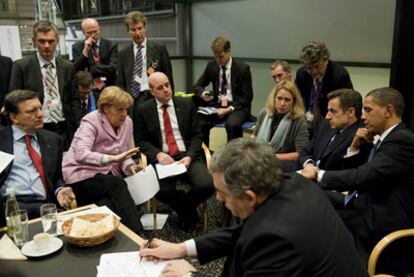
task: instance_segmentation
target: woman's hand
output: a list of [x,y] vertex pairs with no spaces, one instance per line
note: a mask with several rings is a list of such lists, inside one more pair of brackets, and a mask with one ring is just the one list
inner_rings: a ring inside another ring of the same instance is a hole
[[116,163],[121,162],[129,158],[134,154],[138,152],[139,152],[139,147],[134,147],[136,148],[132,148],[124,152],[117,155],[108,155],[108,163]]

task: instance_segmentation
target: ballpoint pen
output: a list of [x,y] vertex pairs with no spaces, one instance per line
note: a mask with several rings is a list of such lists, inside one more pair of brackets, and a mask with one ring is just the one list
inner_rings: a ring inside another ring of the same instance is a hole
[[[150,246],[152,241],[155,237],[155,232],[152,232],[150,237],[144,247],[145,248],[151,247]],[[140,262],[142,261],[143,257],[142,255],[140,258]]]

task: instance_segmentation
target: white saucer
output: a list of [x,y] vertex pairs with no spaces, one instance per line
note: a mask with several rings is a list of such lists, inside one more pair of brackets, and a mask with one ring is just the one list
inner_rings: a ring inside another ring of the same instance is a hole
[[41,250],[37,249],[37,248],[34,241],[33,240],[28,242],[24,244],[21,250],[22,254],[29,257],[40,257],[48,255],[53,253],[57,251],[63,246],[63,242],[61,239],[54,237],[50,237],[49,240],[49,246],[46,248]]

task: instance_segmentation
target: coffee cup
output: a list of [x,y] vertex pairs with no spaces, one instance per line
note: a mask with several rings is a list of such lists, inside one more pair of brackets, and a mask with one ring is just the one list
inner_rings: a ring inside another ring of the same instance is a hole
[[47,248],[49,244],[49,234],[47,233],[37,233],[33,238],[35,245],[38,250],[43,250]]

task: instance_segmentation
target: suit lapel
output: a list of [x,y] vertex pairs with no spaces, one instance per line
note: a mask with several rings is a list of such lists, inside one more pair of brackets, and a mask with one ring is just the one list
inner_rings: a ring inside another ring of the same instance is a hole
[[62,65],[62,63],[60,59],[56,58],[56,71],[58,82],[59,92],[62,102],[63,97],[64,85],[65,85],[64,78],[64,69]]
[[48,137],[43,135],[41,132],[37,132],[36,134],[38,141],[41,154],[42,158],[43,168],[44,166],[45,176],[47,181],[47,185],[49,190],[49,195],[54,195],[54,192],[53,183],[50,178],[50,170],[55,167],[51,164],[52,159],[48,158],[48,157],[52,157],[54,156],[54,152],[55,150],[50,142]]
[[[35,88],[36,86],[36,92],[41,103],[43,103],[44,95],[44,89],[43,76],[42,75],[40,66],[39,61],[36,54],[34,54],[30,62],[31,64],[30,69],[33,70],[33,78],[32,80],[36,83]],[[25,84],[31,87],[33,85],[29,84]]]
[[160,125],[160,122],[158,116],[157,103],[155,99],[155,98],[152,99],[147,101],[152,101],[151,105],[149,107],[149,112],[147,116],[150,116],[151,120],[148,122],[152,122],[156,126],[158,143],[157,145],[161,148],[162,148],[162,136],[161,132],[162,132]]
[[126,51],[125,70],[127,84],[127,88],[131,89],[130,88],[132,83],[132,77],[135,63],[134,65],[134,60],[135,62],[134,53],[134,46],[132,43],[128,48],[127,53]]
[[176,115],[179,128],[180,134],[184,140],[183,133],[184,135],[183,130],[187,130],[186,129],[184,125],[185,120],[182,108],[184,107],[180,104],[182,103],[174,97],[173,99]]

